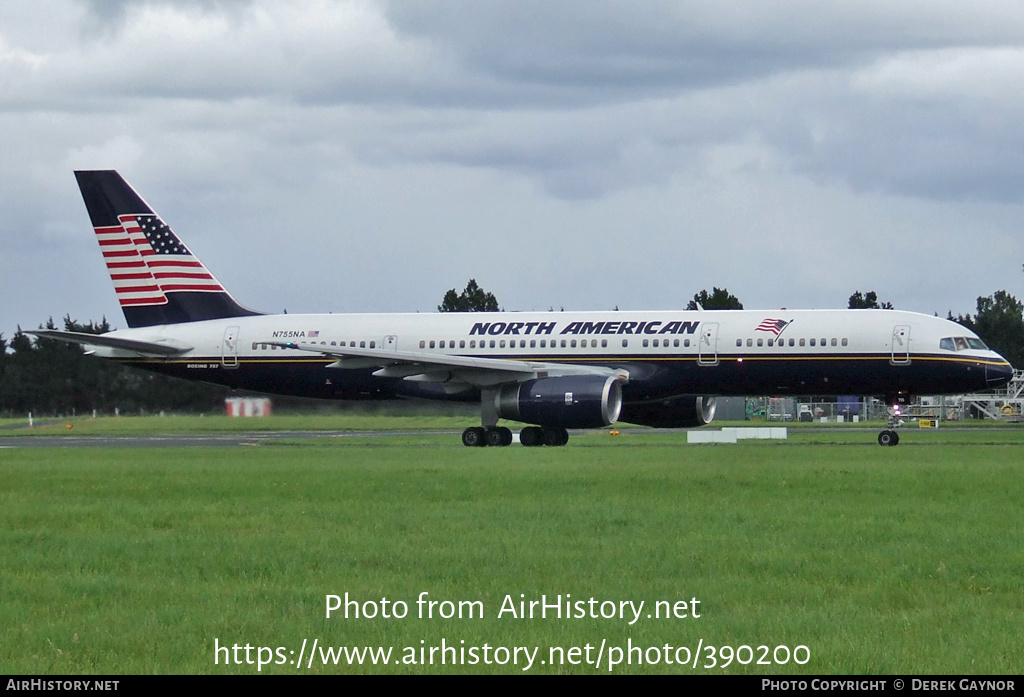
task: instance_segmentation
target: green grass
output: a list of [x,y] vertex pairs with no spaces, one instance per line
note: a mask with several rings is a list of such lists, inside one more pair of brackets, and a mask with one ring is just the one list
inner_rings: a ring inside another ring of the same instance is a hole
[[[619,666],[615,672],[774,673],[1019,673],[1024,599],[1020,551],[1024,546],[1021,433],[904,431],[900,447],[879,448],[872,433],[805,431],[787,441],[688,447],[682,434],[577,435],[566,448],[466,449],[451,434],[339,439],[336,443],[292,441],[250,448],[0,449],[0,592],[4,598],[1,673],[256,673],[256,665],[214,665],[214,641],[299,650],[304,639],[330,645],[396,647],[391,666],[269,665],[262,673],[521,672],[516,666],[394,666],[404,646],[438,645],[539,646],[538,663],[552,646],[689,646],[808,646],[811,658],[805,666],[732,665],[709,670],[667,665]],[[654,602],[700,599],[700,618],[623,621],[607,619],[497,619],[504,596],[529,599],[569,594],[575,599]],[[324,619],[325,595],[347,593],[361,600],[404,600],[411,609],[407,619]],[[417,619],[415,600],[423,590],[434,600],[480,600],[484,619]],[[534,665],[530,672],[595,673],[586,665]]]

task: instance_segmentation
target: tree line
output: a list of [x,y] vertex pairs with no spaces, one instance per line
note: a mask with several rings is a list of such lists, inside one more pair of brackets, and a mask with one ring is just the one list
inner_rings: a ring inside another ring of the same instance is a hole
[[[32,337],[19,330],[9,342],[0,334],[0,416],[23,416],[30,412],[37,416],[101,413],[157,413],[164,410],[198,412],[221,411],[226,388],[172,378],[85,355],[80,345]],[[100,334],[111,330],[108,321],[80,323],[65,316],[64,330]],[[58,328],[51,317],[44,326],[48,329]]]
[[[99,413],[154,413],[165,410],[197,412],[219,411],[229,390],[223,387],[172,378],[87,356],[78,345],[40,338],[34,339],[20,330],[8,342],[0,333],[0,416],[22,415],[31,412],[40,416]],[[1015,367],[1024,367],[1024,304],[1006,291],[1000,290],[990,296],[977,298],[977,313],[954,316],[950,311],[947,318],[972,330],[991,348],[1001,354]],[[497,299],[471,279],[461,294],[452,289],[445,294],[438,311],[500,311]],[[704,290],[696,294],[686,307],[690,310],[744,309],[740,300],[726,289],[714,287],[711,292]],[[880,302],[874,290],[864,293],[858,290],[849,299],[849,308],[893,309],[891,302]],[[80,323],[66,315],[63,328],[68,331],[100,334],[111,330],[108,321]],[[48,329],[58,328],[51,317],[44,326]]]

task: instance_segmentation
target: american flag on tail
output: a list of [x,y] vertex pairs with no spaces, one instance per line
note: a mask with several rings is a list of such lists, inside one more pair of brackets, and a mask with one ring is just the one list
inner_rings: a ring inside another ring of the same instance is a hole
[[777,336],[790,324],[790,321],[779,319],[770,319],[772,318],[763,320],[756,328],[755,331],[763,331],[770,332]]
[[95,231],[121,306],[138,305],[162,305],[168,302],[165,293],[181,291],[224,292],[223,287],[185,246],[158,216],[151,214],[117,215],[120,225],[96,227]]

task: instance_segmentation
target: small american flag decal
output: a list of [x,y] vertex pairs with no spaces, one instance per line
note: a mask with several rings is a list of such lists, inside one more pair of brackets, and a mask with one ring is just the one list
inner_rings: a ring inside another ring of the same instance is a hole
[[765,319],[756,327],[756,331],[763,331],[770,332],[777,336],[789,325],[789,321],[778,319]]

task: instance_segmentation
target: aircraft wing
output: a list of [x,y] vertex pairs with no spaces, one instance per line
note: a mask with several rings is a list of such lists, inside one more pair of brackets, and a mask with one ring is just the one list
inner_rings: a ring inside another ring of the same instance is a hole
[[355,369],[380,368],[373,374],[378,377],[393,377],[413,381],[444,383],[447,391],[455,393],[471,387],[484,388],[510,382],[521,382],[540,377],[571,375],[613,375],[624,379],[628,377],[625,372],[602,366],[554,363],[537,361],[487,358],[432,353],[417,351],[401,351],[378,348],[372,349],[328,346],[312,343],[266,342],[281,347],[319,353],[339,359],[328,368]]
[[169,341],[154,342],[104,335],[56,330],[39,329],[23,332],[41,338],[50,339],[90,346],[96,346],[127,350],[145,354],[164,356],[178,355],[190,351],[193,347],[180,344]]

